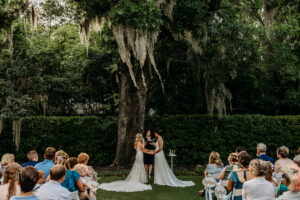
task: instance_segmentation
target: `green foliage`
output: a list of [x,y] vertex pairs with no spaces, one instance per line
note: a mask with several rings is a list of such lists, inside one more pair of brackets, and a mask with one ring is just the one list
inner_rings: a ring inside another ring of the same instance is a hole
[[[98,117],[26,117],[22,120],[21,141],[19,151],[16,155],[18,161],[26,161],[26,153],[33,148],[39,152],[41,161],[43,158],[43,152],[48,146],[52,146],[58,149],[63,149],[71,156],[77,157],[80,152],[87,152],[91,158],[91,164],[106,165],[111,164],[115,155],[117,136],[116,122],[115,118],[110,118],[102,119]],[[0,137],[1,145],[1,155],[5,152],[14,152],[14,148],[10,134],[10,124],[6,122],[4,130]]]
[[[164,141],[164,149],[166,157],[170,149],[175,149],[177,156],[173,162],[178,166],[185,166],[192,168],[197,164],[207,164],[210,151],[219,151],[225,164],[228,154],[235,151],[236,146],[245,146],[251,155],[255,158],[256,150],[256,145],[260,142],[266,143],[268,147],[268,153],[276,159],[276,149],[283,145],[289,147],[291,152],[291,159],[299,147],[300,139],[300,116],[281,116],[273,117],[257,115],[238,115],[228,116],[221,119],[214,119],[206,115],[173,115],[175,116],[149,117],[147,120],[147,126],[151,129],[161,128]],[[46,147],[52,146],[58,149],[63,149],[72,156],[76,156],[81,152],[87,152],[91,157],[91,163],[99,165],[110,165],[114,159],[117,139],[117,123],[114,117],[101,118],[101,117],[89,116],[91,117],[25,117],[22,122],[20,150],[16,157],[20,161],[26,161],[26,154],[29,150],[36,149],[41,155]],[[10,130],[9,124],[6,122],[4,132],[0,136],[0,154],[8,152],[14,152],[14,147],[11,141]],[[194,171],[198,174],[201,168]]]
[[236,146],[245,146],[251,155],[255,158],[256,152],[256,145],[260,142],[266,143],[268,147],[268,153],[276,159],[276,149],[281,146],[285,145],[290,148],[292,157],[299,147],[300,125],[299,127],[300,116],[284,116],[272,117],[257,115],[234,115],[225,117],[221,119],[214,119],[206,115],[178,115],[176,116],[169,116],[149,118],[147,127],[155,128],[159,127],[163,131],[162,136],[164,138],[165,152],[167,153],[169,149],[175,149],[177,156],[174,163],[182,164],[189,166],[197,164],[204,164],[208,162],[209,153],[212,151],[220,152],[225,164],[228,154],[235,151]]
[[143,31],[148,30],[152,31],[155,30],[159,30],[159,28],[162,23],[163,22],[161,18],[162,14],[160,9],[155,3],[153,0],[148,1],[130,0],[122,0],[118,2],[118,3],[110,13],[110,18],[112,23],[118,25],[120,24],[134,27],[138,30]]
[[20,13],[24,12],[27,8],[28,4],[28,1],[22,0],[11,0],[9,4],[9,1],[7,0],[0,0],[0,29],[4,28],[5,29],[9,28],[9,27],[12,23],[14,21],[19,18]]

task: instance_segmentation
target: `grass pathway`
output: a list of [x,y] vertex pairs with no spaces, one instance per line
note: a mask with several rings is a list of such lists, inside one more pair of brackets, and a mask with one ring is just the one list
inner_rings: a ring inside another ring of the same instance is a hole
[[[97,200],[153,200],[204,200],[204,198],[200,197],[197,192],[201,187],[201,185],[202,177],[197,176],[193,177],[189,176],[190,177],[179,177],[180,180],[193,180],[196,185],[192,187],[181,188],[177,188],[165,186],[160,186],[152,184],[152,191],[150,191],[130,193],[108,192],[109,191],[98,190],[97,195]],[[105,177],[101,179],[100,183],[113,181],[123,179],[119,177]]]

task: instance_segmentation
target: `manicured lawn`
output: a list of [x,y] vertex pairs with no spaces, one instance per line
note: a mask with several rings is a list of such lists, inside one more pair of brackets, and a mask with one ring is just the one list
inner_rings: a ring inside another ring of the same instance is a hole
[[[176,188],[165,186],[160,186],[152,184],[152,191],[139,192],[133,193],[123,193],[111,192],[100,190],[98,190],[97,195],[97,199],[102,200],[203,200],[205,199],[199,196],[201,195],[198,195],[198,190],[203,187],[202,186],[201,181],[202,181],[202,177],[196,176],[194,177],[191,176],[187,177],[179,177],[179,179],[184,180],[190,180],[194,181],[196,185],[193,187],[180,188]],[[113,181],[123,179],[119,177],[105,177],[101,179],[100,183]]]

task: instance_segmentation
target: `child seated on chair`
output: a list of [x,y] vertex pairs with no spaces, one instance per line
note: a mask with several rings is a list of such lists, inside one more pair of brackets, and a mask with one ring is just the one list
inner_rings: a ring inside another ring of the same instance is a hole
[[[95,189],[88,183],[88,179],[86,179],[88,170],[88,167],[86,165],[82,164],[77,164],[74,168],[74,170],[78,172],[80,174],[80,178],[84,186],[85,188],[86,186],[87,191],[91,191],[92,193],[93,194],[89,193],[91,197],[90,199],[92,199],[96,194],[96,189]],[[85,200],[84,194],[83,196],[80,192],[79,195],[80,200]]]

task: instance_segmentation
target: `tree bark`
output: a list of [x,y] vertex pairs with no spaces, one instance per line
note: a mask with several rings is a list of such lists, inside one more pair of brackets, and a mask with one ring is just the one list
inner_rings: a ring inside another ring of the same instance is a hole
[[147,97],[147,87],[143,83],[141,72],[140,68],[136,74],[136,79],[139,89],[134,86],[133,82],[130,78],[128,68],[125,66],[120,66],[119,78],[120,90],[120,102],[118,110],[118,141],[117,146],[116,157],[114,162],[114,166],[121,167],[130,167],[134,160],[135,151],[134,148],[135,135],[138,133],[143,133],[144,129],[145,113]]

